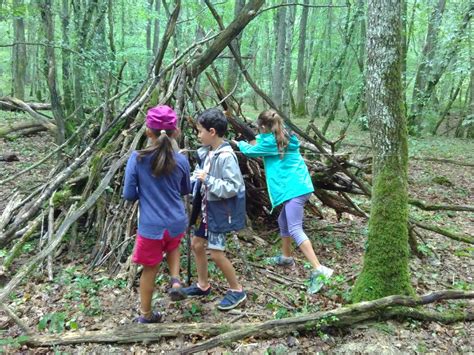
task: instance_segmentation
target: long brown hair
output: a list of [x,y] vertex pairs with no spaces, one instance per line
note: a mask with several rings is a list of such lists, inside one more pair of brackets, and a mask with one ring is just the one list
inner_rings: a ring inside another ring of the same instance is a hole
[[150,147],[138,151],[138,162],[146,155],[152,154],[151,164],[152,174],[157,177],[171,174],[177,164],[174,157],[174,152],[171,138],[175,130],[159,130],[148,128],[156,137],[156,139]]
[[258,126],[262,126],[268,131],[273,133],[275,137],[277,144],[278,151],[280,154],[280,159],[282,159],[285,151],[289,143],[289,135],[283,124],[283,120],[279,114],[274,110],[267,110],[260,113],[258,117],[257,122]]

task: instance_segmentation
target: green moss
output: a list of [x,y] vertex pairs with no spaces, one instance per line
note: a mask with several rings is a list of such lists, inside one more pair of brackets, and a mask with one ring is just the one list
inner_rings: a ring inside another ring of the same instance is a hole
[[384,165],[379,168],[374,181],[372,197],[371,216],[369,222],[368,242],[366,247],[363,270],[357,280],[352,293],[352,298],[355,303],[364,300],[371,300],[395,294],[410,295],[414,293],[410,281],[408,266],[409,255],[407,222],[408,218],[406,164],[403,152],[401,157],[392,154],[384,159]]
[[68,188],[65,188],[65,189],[58,191],[54,194],[53,201],[53,205],[56,206],[61,205],[69,200],[72,195],[72,191]]
[[126,122],[124,121],[126,120],[122,120],[122,121],[118,123],[108,131],[103,139],[102,139],[100,144],[99,147],[103,149],[103,148],[107,147],[107,146],[114,137],[123,129]]

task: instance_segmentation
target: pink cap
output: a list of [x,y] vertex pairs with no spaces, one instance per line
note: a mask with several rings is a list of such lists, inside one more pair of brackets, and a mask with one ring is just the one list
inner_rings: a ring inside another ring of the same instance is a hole
[[146,126],[149,128],[159,130],[176,130],[178,122],[178,118],[176,112],[170,107],[166,105],[159,105],[148,110],[146,118]]

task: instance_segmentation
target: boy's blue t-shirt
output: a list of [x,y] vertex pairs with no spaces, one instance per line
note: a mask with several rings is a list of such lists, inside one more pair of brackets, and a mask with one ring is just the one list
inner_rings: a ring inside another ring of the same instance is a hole
[[152,239],[162,239],[164,231],[168,230],[171,236],[176,236],[185,232],[188,224],[188,220],[182,199],[182,195],[188,195],[191,191],[190,180],[190,168],[189,163],[186,157],[178,153],[174,153],[174,157],[176,162],[176,167],[170,175],[157,177],[152,175],[151,164],[152,154],[143,157],[138,161],[138,154],[135,150],[128,160],[125,172],[125,180],[123,193],[123,197],[127,200],[132,201],[139,200],[139,211],[138,232],[141,236]]

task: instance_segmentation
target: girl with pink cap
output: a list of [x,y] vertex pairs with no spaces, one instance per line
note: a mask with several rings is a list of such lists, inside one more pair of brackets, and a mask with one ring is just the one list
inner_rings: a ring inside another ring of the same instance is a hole
[[179,245],[187,227],[188,220],[182,200],[182,196],[190,193],[190,167],[186,157],[176,152],[172,147],[177,145],[174,139],[179,135],[178,120],[177,114],[169,106],[161,105],[148,110],[146,118],[146,135],[151,139],[151,145],[143,150],[135,151],[131,154],[126,166],[123,196],[126,200],[139,202],[138,230],[133,254],[132,261],[143,266],[140,282],[140,316],[135,320],[140,323],[156,323],[162,321],[162,313],[152,311],[152,296],[160,263],[165,255],[168,263],[171,276],[170,296],[174,301],[185,297],[181,290],[181,284],[179,276]]

